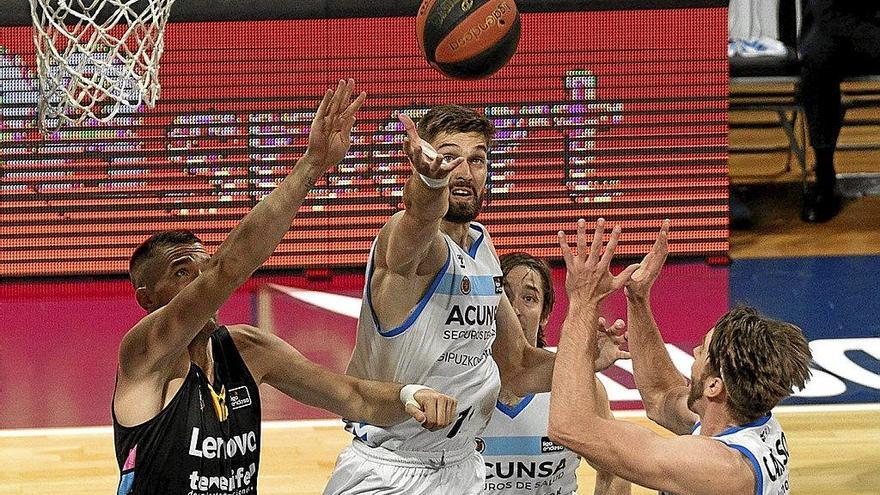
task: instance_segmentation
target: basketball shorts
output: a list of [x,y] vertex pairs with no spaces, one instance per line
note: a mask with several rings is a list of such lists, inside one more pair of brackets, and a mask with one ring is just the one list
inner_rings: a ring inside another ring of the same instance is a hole
[[334,471],[324,491],[324,495],[380,494],[385,495],[476,495],[482,492],[485,480],[485,468],[482,456],[473,447],[457,451],[446,451],[441,453],[392,451],[379,447],[370,447],[355,438],[351,445],[345,448],[338,457]]

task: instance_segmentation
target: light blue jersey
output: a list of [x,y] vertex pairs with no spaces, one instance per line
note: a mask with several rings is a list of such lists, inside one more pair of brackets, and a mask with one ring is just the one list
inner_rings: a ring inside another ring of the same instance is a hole
[[[756,495],[786,495],[790,494],[789,475],[789,452],[785,435],[779,423],[772,415],[768,415],[746,424],[728,429],[712,437],[738,451],[749,460],[756,474]],[[700,434],[701,425],[697,424],[694,434]]]
[[[756,495],[786,495],[790,494],[789,473],[789,460],[790,456],[785,435],[779,422],[769,414],[759,419],[743,425],[726,429],[712,438],[741,453],[749,462],[756,475]],[[692,435],[699,435],[701,431],[701,424],[697,422]]]
[[483,455],[486,468],[486,479],[484,494],[539,495],[571,495],[577,492],[576,471],[581,460],[577,454],[550,441],[548,435],[550,392],[526,396],[516,406],[508,406],[499,402],[490,423],[477,440],[477,448]]
[[413,419],[387,428],[349,422],[347,429],[368,446],[394,451],[431,452],[456,451],[473,448],[475,436],[483,431],[492,414],[500,388],[499,372],[490,352],[496,335],[496,312],[503,293],[502,271],[482,226],[472,221],[469,232],[472,241],[470,249],[466,251],[444,234],[448,252],[445,264],[439,271],[424,295],[405,322],[396,328],[382,328],[375,313],[369,288],[374,267],[371,253],[359,323],[356,344],[347,373],[360,378],[390,382],[423,384],[458,400],[458,418],[446,428],[435,432],[427,431]]

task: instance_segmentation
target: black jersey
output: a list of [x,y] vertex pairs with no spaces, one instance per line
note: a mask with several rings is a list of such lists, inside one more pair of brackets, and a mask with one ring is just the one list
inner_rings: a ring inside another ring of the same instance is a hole
[[168,494],[175,495],[256,495],[261,430],[260,425],[261,412],[258,388],[225,327],[220,327],[210,336],[215,370],[213,388],[202,369],[193,363],[179,391],[157,416],[137,426],[126,427],[119,424],[114,413],[113,418],[116,456],[121,473],[118,495]]

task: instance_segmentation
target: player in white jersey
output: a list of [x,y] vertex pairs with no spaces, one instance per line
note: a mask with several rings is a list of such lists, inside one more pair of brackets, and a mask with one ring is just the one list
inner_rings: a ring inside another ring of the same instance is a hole
[[468,108],[446,105],[431,109],[419,122],[418,131],[410,118],[400,114],[407,133],[404,149],[414,169],[404,189],[404,210],[393,215],[378,235],[370,255],[356,345],[347,373],[359,377],[420,377],[418,382],[456,398],[459,406],[451,425],[437,431],[424,431],[413,421],[386,428],[360,424],[348,424],[355,440],[341,454],[324,494],[382,493],[415,495],[431,493],[464,495],[482,492],[485,472],[481,456],[474,448],[474,441],[492,415],[501,383],[519,395],[549,391],[555,355],[527,344],[511,305],[503,293],[502,274],[491,238],[484,227],[474,222],[480,209],[487,178],[487,156],[495,127],[483,116]]
[[[650,289],[660,273],[667,254],[668,221],[664,222],[653,248],[639,265],[632,265],[618,277],[613,277],[608,268],[621,231],[616,226],[604,254],[600,256],[604,223],[601,219],[588,248],[583,220],[578,224],[577,255],[572,254],[562,232],[559,237],[568,270],[566,283],[571,303],[561,338],[551,400],[550,438],[576,451],[593,464],[640,485],[679,495],[787,495],[790,491],[788,476],[789,454],[784,433],[770,411],[796,388],[803,388],[809,377],[810,350],[802,331],[794,325],[760,316],[753,308],[737,308],[726,313],[704,337],[702,344],[695,348],[690,387],[674,366],[665,348],[650,309]],[[666,438],[638,425],[600,418],[594,381],[588,378],[594,362],[582,359],[597,353],[595,331],[585,331],[589,324],[600,325],[596,306],[604,297],[626,284],[629,347],[632,354],[635,380],[650,419],[681,436]]]
[[[521,398],[502,388],[495,411],[487,427],[477,439],[477,448],[483,455],[487,471],[484,495],[571,495],[577,493],[578,484],[576,474],[581,458],[573,452],[550,441],[548,437],[550,393],[531,394]],[[499,257],[504,277],[504,290],[516,313],[528,343],[545,348],[544,328],[552,312],[555,300],[551,273],[548,264],[525,253],[509,253]],[[623,322],[618,319],[612,332],[600,334],[600,359],[595,366],[600,370],[606,369],[618,359],[630,357],[619,347],[626,342],[622,331]],[[597,474],[594,494],[599,495],[625,495],[630,493],[630,483],[600,470]],[[597,388],[603,396],[603,408],[608,417],[612,417],[604,387],[598,382]]]

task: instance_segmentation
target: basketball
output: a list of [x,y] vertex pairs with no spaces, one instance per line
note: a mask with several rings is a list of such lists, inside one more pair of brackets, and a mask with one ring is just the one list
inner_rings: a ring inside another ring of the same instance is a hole
[[513,0],[423,0],[417,15],[417,33],[420,49],[430,65],[448,77],[460,79],[475,79],[487,77],[502,68],[510,59],[516,50],[520,35],[520,22],[517,8]]

